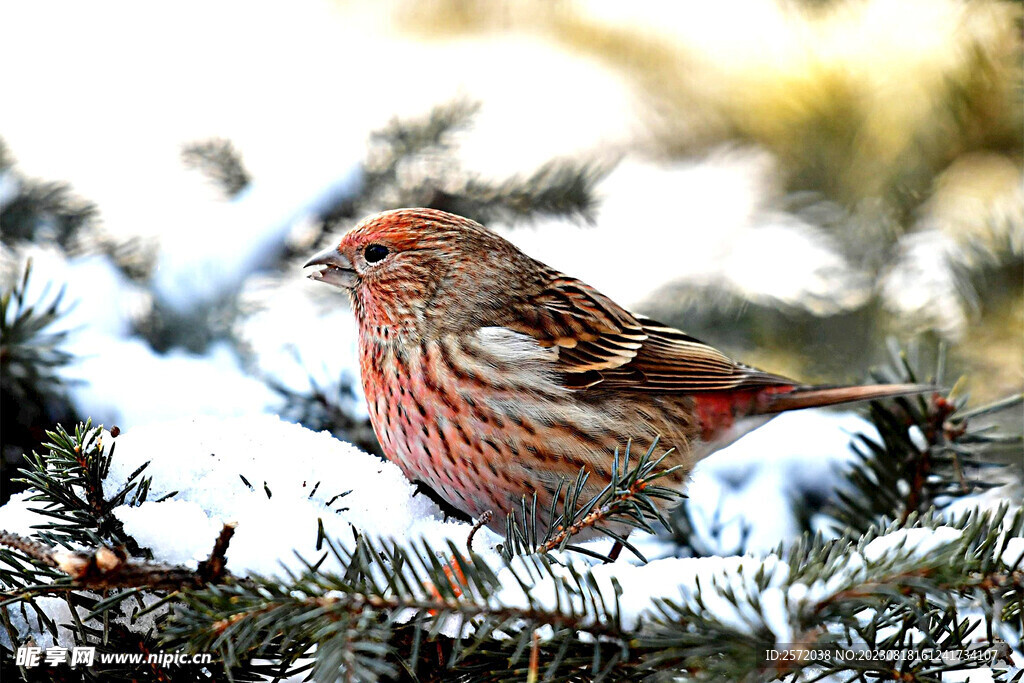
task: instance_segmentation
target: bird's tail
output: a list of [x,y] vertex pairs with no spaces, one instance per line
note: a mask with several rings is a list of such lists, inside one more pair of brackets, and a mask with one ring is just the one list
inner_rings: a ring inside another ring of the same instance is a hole
[[777,393],[763,393],[759,398],[756,414],[773,414],[781,412],[806,408],[828,406],[868,400],[872,400],[937,391],[938,387],[918,384],[884,384],[832,387],[820,386],[798,387],[789,391]]

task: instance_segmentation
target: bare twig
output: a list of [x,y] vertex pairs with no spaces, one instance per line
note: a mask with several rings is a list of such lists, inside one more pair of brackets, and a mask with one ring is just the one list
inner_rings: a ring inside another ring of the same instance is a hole
[[196,574],[204,584],[218,580],[226,574],[226,554],[230,541],[234,534],[236,523],[228,523],[223,526],[209,557],[205,560],[199,563]]
[[567,628],[588,633],[596,637],[621,640],[629,635],[620,625],[598,621],[585,621],[581,615],[535,606],[529,607],[495,606],[483,601],[474,601],[461,596],[449,597],[440,596],[431,591],[431,595],[422,597],[384,596],[375,594],[351,593],[300,598],[284,597],[268,600],[250,609],[243,609],[210,624],[211,632],[219,634],[229,627],[247,619],[255,620],[285,605],[301,608],[317,609],[321,619],[336,621],[354,614],[361,614],[368,610],[411,610],[428,613],[434,616],[441,613],[457,613],[469,618],[487,615],[503,620],[520,620],[536,622],[558,628]]
[[234,531],[234,524],[225,524],[208,559],[203,561],[195,571],[179,566],[140,561],[128,556],[124,548],[109,548],[104,546],[88,551],[73,551],[53,547],[8,531],[0,531],[0,545],[14,548],[40,563],[59,569],[76,583],[72,586],[60,586],[61,590],[80,588],[94,590],[141,587],[162,590],[176,590],[186,587],[197,587],[226,578],[225,554]]
[[490,522],[493,516],[493,512],[490,510],[486,510],[474,524],[468,535],[466,543],[468,551],[472,552],[472,546],[473,540],[478,530]]
[[539,651],[540,635],[538,631],[534,630],[531,639],[531,648],[529,660],[527,680],[530,683],[535,683],[538,681],[539,667]]
[[0,530],[0,545],[13,548],[20,551],[27,556],[51,567],[56,567],[57,563],[53,556],[54,549],[50,546],[39,542],[4,530]]

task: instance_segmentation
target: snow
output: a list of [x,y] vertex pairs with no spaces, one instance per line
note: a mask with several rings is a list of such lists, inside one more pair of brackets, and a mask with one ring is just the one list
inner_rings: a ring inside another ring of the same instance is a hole
[[728,590],[738,595],[757,594],[754,577],[763,570],[769,577],[768,588],[762,595],[769,626],[780,642],[790,640],[791,633],[780,587],[784,585],[788,577],[788,566],[772,554],[764,558],[744,556],[693,558],[666,558],[641,566],[600,565],[592,570],[605,595],[611,595],[611,577],[615,578],[622,587],[621,605],[624,623],[632,629],[643,617],[651,618],[651,601],[660,598],[684,603],[699,611],[695,600],[699,596],[705,610],[741,631],[748,631],[761,621],[751,605],[741,600],[735,605],[724,596]]
[[956,275],[951,265],[954,255],[962,249],[952,237],[937,230],[922,230],[907,235],[900,240],[898,258],[881,279],[880,286],[887,306],[896,315],[908,320],[927,321],[935,328],[954,338],[961,334],[968,314],[964,307],[958,287]]
[[38,503],[33,505],[27,500],[33,493],[30,489],[12,495],[8,503],[0,508],[0,528],[15,533],[26,536],[33,535],[33,526],[47,523],[46,517],[33,511],[32,507],[39,507]]
[[262,382],[244,373],[233,351],[225,344],[214,345],[202,356],[179,350],[162,355],[156,353],[144,342],[138,339],[116,340],[97,339],[89,354],[83,354],[68,371],[68,376],[85,378],[86,382],[71,389],[72,398],[84,413],[103,424],[140,425],[191,415],[237,416],[261,413],[278,401],[277,396]]
[[54,245],[33,245],[22,250],[21,255],[24,260],[32,259],[32,270],[25,298],[27,302],[43,300],[49,302],[62,285],[66,289],[61,310],[66,311],[54,327],[54,331],[75,331],[64,347],[73,353],[80,351],[74,344],[84,335],[106,338],[119,338],[129,335],[133,316],[148,305],[148,296],[144,289],[132,283],[104,256],[96,254],[68,257]]
[[[145,503],[138,507],[120,506],[114,514],[122,523],[126,532],[143,547],[157,549],[161,560],[170,564],[194,566],[209,555],[213,545],[212,539],[216,539],[223,525],[219,520],[214,518],[195,501],[181,499],[173,499],[160,502]],[[201,545],[205,539],[207,548]]]
[[920,559],[957,541],[962,535],[961,530],[951,527],[940,526],[935,528],[898,529],[873,539],[858,551],[852,551],[845,558],[841,570],[833,573],[825,580],[820,579],[809,585],[795,582],[788,589],[791,602],[795,605],[812,605],[862,581],[873,566],[915,558]]
[[932,552],[958,540],[962,535],[962,531],[958,529],[949,527],[939,527],[935,529],[902,529],[872,540],[863,548],[863,555],[870,562],[877,562],[895,555],[916,557],[920,558],[928,556]]
[[852,412],[798,411],[780,415],[765,425],[698,464],[687,489],[692,520],[702,541],[709,542],[718,553],[734,552],[741,547],[753,552],[769,552],[781,542],[795,538],[800,531],[792,512],[793,504],[800,504],[800,498],[811,496],[827,498],[835,487],[841,485],[841,472],[854,456],[849,446],[852,435],[862,433],[872,437],[878,436],[871,424]]
[[[148,500],[135,509],[124,505],[114,512],[141,545],[152,548],[160,561],[191,565],[207,556],[223,523],[237,524],[228,555],[230,569],[237,573],[280,574],[283,565],[300,568],[295,552],[311,561],[321,554],[316,547],[319,521],[328,536],[348,546],[354,541],[353,529],[381,537],[413,538],[427,531],[444,536],[446,527],[455,533],[455,526],[442,523],[436,506],[423,496],[414,496],[414,488],[397,467],[334,438],[327,432],[317,433],[268,415],[233,418],[194,418],[130,429],[116,439],[116,453],[109,477],[111,490],[123,485],[126,477],[146,460],[151,463],[145,474],[154,478]],[[172,500],[156,502],[162,496],[177,490]]]
[[[607,601],[614,595],[613,577],[621,587],[620,607],[624,626],[631,628],[657,617],[657,611],[652,602],[670,600],[713,617],[740,632],[750,633],[765,626],[774,634],[777,643],[793,642],[795,620],[800,613],[823,600],[864,580],[872,565],[898,558],[923,557],[958,540],[962,531],[948,527],[896,530],[869,542],[861,553],[851,552],[846,563],[827,580],[808,585],[791,579],[789,565],[775,554],[686,558],[664,558],[641,565],[622,563],[596,565],[589,568]],[[531,558],[518,558],[498,574],[502,587],[493,598],[497,604],[519,607],[533,606],[553,610],[557,607],[552,580],[530,568]],[[521,578],[532,577],[525,583],[531,590],[529,597],[513,577],[513,573]],[[556,570],[556,576],[569,577],[568,568]],[[759,609],[752,600],[755,596]]]
[[1018,537],[1007,539],[1006,546],[1001,557],[1002,562],[1007,566],[1020,568],[1024,561],[1024,538]]

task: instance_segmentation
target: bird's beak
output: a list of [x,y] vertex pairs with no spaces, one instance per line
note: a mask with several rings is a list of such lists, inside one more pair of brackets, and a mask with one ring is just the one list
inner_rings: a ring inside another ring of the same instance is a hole
[[339,252],[336,247],[331,247],[316,254],[304,264],[304,268],[312,266],[324,266],[324,267],[308,275],[310,279],[323,282],[340,288],[351,289],[357,284],[358,277],[350,260]]

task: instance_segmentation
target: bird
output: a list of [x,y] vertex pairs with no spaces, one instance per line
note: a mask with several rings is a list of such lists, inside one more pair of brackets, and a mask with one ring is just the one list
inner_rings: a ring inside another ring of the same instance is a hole
[[[813,386],[745,365],[680,330],[627,310],[594,288],[528,256],[510,242],[471,219],[433,209],[407,208],[371,215],[305,263],[311,279],[346,290],[357,322],[359,365],[370,421],[386,458],[397,465],[411,481],[424,483],[452,506],[473,518],[490,517],[489,526],[501,534],[507,517],[536,495],[537,510],[549,510],[562,485],[586,471],[582,500],[595,496],[612,481],[616,451],[644,452],[656,445],[668,452],[657,466],[667,473],[658,483],[683,491],[694,465],[782,412],[918,393],[928,388],[912,384]],[[576,541],[598,534],[587,528]],[[547,530],[547,520],[537,520],[540,531]]]

